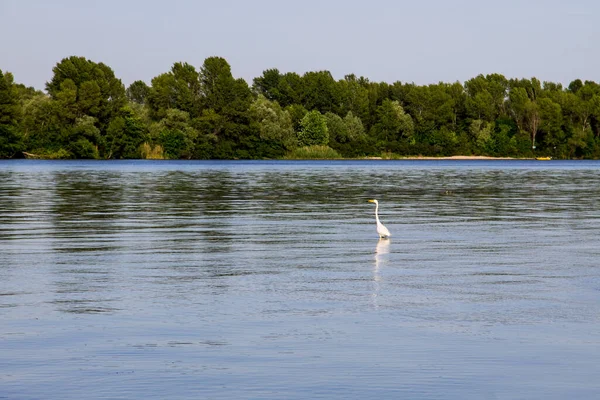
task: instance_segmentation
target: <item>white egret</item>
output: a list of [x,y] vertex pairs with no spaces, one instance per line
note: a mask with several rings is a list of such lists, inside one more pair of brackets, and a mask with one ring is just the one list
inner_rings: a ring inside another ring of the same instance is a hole
[[380,222],[378,215],[378,201],[374,199],[370,200],[367,201],[375,204],[376,205],[375,214],[377,227],[377,231],[379,235],[380,238],[387,238],[391,236],[391,234],[387,228]]

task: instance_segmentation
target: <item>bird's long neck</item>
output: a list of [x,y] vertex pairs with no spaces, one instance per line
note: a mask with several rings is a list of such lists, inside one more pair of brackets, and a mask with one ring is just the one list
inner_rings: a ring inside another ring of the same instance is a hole
[[379,222],[378,211],[378,203],[376,203],[376,207],[375,211],[376,221]]

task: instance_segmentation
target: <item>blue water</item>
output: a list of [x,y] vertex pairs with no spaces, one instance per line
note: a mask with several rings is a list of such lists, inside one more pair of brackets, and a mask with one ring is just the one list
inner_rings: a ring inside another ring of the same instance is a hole
[[[438,160],[285,162],[261,161],[18,161],[0,161],[0,399],[214,399],[399,398],[422,399],[595,399],[600,397],[600,213],[600,163],[596,161]],[[380,218],[393,234],[390,240],[378,240],[370,197],[380,200]]]

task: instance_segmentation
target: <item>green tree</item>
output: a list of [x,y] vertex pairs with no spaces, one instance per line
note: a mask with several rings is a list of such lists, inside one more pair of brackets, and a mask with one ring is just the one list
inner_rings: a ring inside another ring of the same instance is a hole
[[317,110],[313,110],[306,114],[301,121],[301,129],[298,133],[298,140],[299,146],[327,145],[329,140],[329,135],[326,118]]
[[219,158],[216,154],[216,148],[220,138],[224,137],[228,123],[226,117],[218,114],[212,109],[203,110],[202,116],[191,121],[191,125],[197,130],[198,136],[194,154],[195,157],[204,159]]
[[509,84],[508,80],[502,74],[491,74],[486,76],[480,75],[465,82],[465,91],[467,95],[466,104],[467,113],[471,118],[483,120],[491,122],[502,116],[506,115],[505,101],[508,92]]
[[446,92],[450,98],[450,106],[452,110],[452,115],[451,113],[452,121],[452,128],[459,131],[460,127],[459,121],[465,120],[466,108],[465,104],[466,102],[466,94],[463,87],[459,82],[454,82],[456,83],[446,85]]
[[17,95],[13,85],[12,75],[4,74],[0,69],[0,158],[12,158],[16,153],[22,149],[21,136],[18,131],[19,105]]
[[[178,62],[173,64],[171,71],[159,75],[151,80],[151,86],[148,90],[146,100],[151,112],[150,115],[153,120],[159,120],[166,117],[167,110],[172,109],[178,109],[187,112],[190,116],[195,117],[200,116],[202,107],[201,100],[199,74],[193,66],[187,63]],[[143,89],[141,84],[136,84],[137,89]]]
[[63,125],[58,115],[58,104],[46,94],[40,93],[28,101],[23,104],[23,117],[20,126],[24,139],[26,151],[38,154],[45,149],[60,148],[59,137]]
[[489,122],[482,120],[477,119],[472,121],[469,131],[470,136],[472,143],[476,146],[477,153],[481,154],[484,153],[488,153],[491,146],[492,139],[492,135],[494,131],[494,123]]
[[70,79],[65,79],[60,86],[60,91],[58,91],[52,99],[56,104],[55,109],[64,127],[71,127],[77,119],[84,116],[84,114],[80,113],[77,102],[77,85]]
[[167,158],[172,159],[191,158],[194,153],[194,145],[197,140],[198,133],[190,124],[189,113],[176,109],[168,109],[165,118],[151,126],[150,131],[150,139],[154,142],[161,145]]
[[297,73],[291,72],[282,75],[279,80],[278,87],[277,85],[278,97],[276,99],[281,106],[285,108],[291,105],[298,104],[299,106],[302,102],[302,97],[304,92],[303,79]]
[[416,144],[429,144],[431,135],[443,128],[445,131],[454,132],[459,130],[461,126],[466,124],[465,109],[465,94],[462,85],[458,84],[447,85],[443,83],[425,86],[418,86],[414,84],[401,85],[397,83],[392,87],[395,98],[404,102],[403,107],[413,120],[414,131],[412,141]]
[[62,60],[53,69],[53,77],[46,85],[47,92],[54,100],[64,97],[64,90],[70,91],[67,96],[72,98],[72,91],[75,91],[75,105],[73,109],[75,119],[87,115],[96,118],[98,128],[103,134],[111,119],[115,117],[126,102],[125,91],[124,87],[120,80],[116,78],[111,68],[102,63],[96,63],[81,57],[72,56]]
[[329,137],[329,141],[328,145],[334,149],[340,141],[347,141],[348,132],[343,120],[340,116],[331,112],[327,112],[324,116],[325,116]]
[[545,97],[538,100],[540,115],[540,124],[539,129],[543,139],[543,143],[547,151],[555,157],[557,156],[555,149],[560,149],[564,143],[566,138],[565,133],[562,128],[563,122],[562,110],[559,104],[555,103],[552,99]]
[[302,105],[309,110],[317,110],[324,114],[327,112],[336,112],[338,107],[341,102],[339,90],[336,82],[329,71],[320,71],[316,72],[306,72],[302,78],[303,90],[302,101]]
[[140,80],[135,80],[126,90],[126,95],[129,101],[133,103],[142,104],[146,104],[150,88],[146,83]]
[[581,158],[585,153],[589,144],[593,142],[593,135],[590,129],[586,129],[576,128],[575,130],[567,142],[568,156],[570,158]]
[[167,110],[172,109],[176,109],[181,106],[179,101],[178,84],[172,73],[164,73],[154,77],[151,81],[151,85],[147,97],[147,103],[150,111],[150,115],[153,120],[160,120],[166,116]]
[[516,88],[523,88],[526,93],[528,98],[532,101],[537,100],[538,96],[543,92],[542,88],[541,83],[536,77],[529,79],[513,79],[509,80],[508,85],[510,92]]
[[443,127],[438,130],[433,131],[429,138],[428,138],[431,145],[434,155],[448,156],[452,154],[457,146],[459,141],[458,137],[455,132],[450,130],[445,127]]
[[279,85],[282,77],[278,69],[268,69],[263,71],[263,75],[259,77],[254,78],[253,83],[253,90],[258,94],[263,95],[267,99],[273,101],[281,101],[281,95],[279,91]]
[[536,145],[536,137],[541,123],[540,110],[537,99],[542,92],[540,82],[534,78],[530,81],[526,80],[512,82],[512,87],[509,93],[509,107],[512,115],[520,131],[525,131],[529,134],[530,144],[533,149]]
[[77,95],[77,101],[79,116],[84,115],[96,116],[100,114],[102,103],[102,96],[100,88],[96,81],[85,81],[80,86]]
[[361,120],[358,116],[355,116],[350,110],[344,118],[344,124],[346,128],[346,137],[344,138],[340,137],[339,140],[341,142],[350,142],[365,139],[365,129]]
[[205,116],[214,114],[214,120],[219,121],[218,128],[212,130],[218,135],[214,150],[214,156],[218,158],[252,158],[253,144],[248,110],[253,99],[251,90],[243,79],[237,79],[232,76],[230,67],[225,59],[218,57],[208,57],[200,70],[200,89],[205,110],[202,119],[206,120]]
[[402,106],[396,101],[386,99],[377,110],[377,121],[372,130],[372,135],[381,143],[385,146],[386,143],[403,139],[411,140],[414,130],[414,126],[413,121],[410,115],[406,114]]
[[568,89],[571,93],[576,94],[583,86],[583,82],[580,80],[582,79],[577,79],[569,83]]
[[378,83],[366,80],[360,83],[367,89],[369,106],[368,104],[368,111],[367,115],[361,117],[367,131],[370,131],[373,126],[377,121],[377,117],[378,107],[386,100],[391,100],[392,91],[390,85],[384,82]]
[[10,82],[12,82],[12,87],[15,94],[18,100],[21,109],[27,102],[38,96],[43,94],[43,92],[32,87],[27,87],[20,83],[14,82],[14,78],[10,72],[5,73],[5,78]]
[[504,119],[506,120],[500,120],[495,125],[495,129],[492,135],[491,141],[488,142],[487,146],[487,150],[491,156],[500,156],[504,157],[509,156],[517,156],[517,143],[514,134],[516,127],[513,121]]
[[141,119],[135,114],[134,110],[128,107],[124,107],[119,116],[113,119],[109,125],[107,132],[107,151],[106,158],[127,159],[140,158],[140,147],[145,141],[147,137],[146,127]]
[[495,118],[494,111],[493,97],[486,89],[477,93],[471,97],[467,97],[466,105],[468,114],[471,118],[476,119],[488,121],[493,121]]
[[339,111],[339,115],[345,115],[349,112],[360,118],[369,118],[369,92],[365,85],[366,79],[363,77],[358,78],[353,74],[345,76],[343,80],[338,81],[337,83],[341,105]]
[[336,114],[330,112],[325,114],[329,135],[329,146],[341,153],[348,156],[353,156],[369,152],[365,147],[366,141],[366,137],[364,127],[360,119],[352,114],[352,112],[348,112],[344,118],[342,118]]
[[301,122],[304,117],[309,111],[303,106],[299,104],[293,104],[286,107],[285,106],[285,110],[289,113],[291,118],[294,131],[296,132],[300,131],[301,127]]
[[591,127],[593,120],[597,120],[600,113],[600,93],[595,93],[595,91],[591,84],[586,84],[579,89],[576,94],[571,94],[569,97],[569,103],[568,110],[573,117],[573,123],[578,125],[578,128],[584,131]]
[[65,131],[66,136],[63,140],[67,149],[73,158],[82,159],[97,159],[99,156],[98,148],[96,144],[100,141],[100,131],[96,126],[96,118],[86,115],[77,119],[75,124],[72,128]]
[[527,103],[530,101],[524,88],[517,87],[510,90],[509,95],[509,108],[512,116],[519,130],[524,130],[527,113]]
[[230,117],[234,117],[247,110],[252,98],[251,92],[246,82],[242,79],[235,79],[232,75],[230,66],[225,59],[218,57],[210,57],[205,60],[203,65],[200,70],[200,90],[203,96],[203,101],[205,108],[209,108],[220,114],[226,115]]
[[268,100],[264,95],[260,94],[250,107],[250,111],[251,119],[258,124],[261,139],[274,142],[281,145],[283,149],[290,150],[297,146],[297,139],[294,131],[291,117],[289,112],[282,109],[278,103]]

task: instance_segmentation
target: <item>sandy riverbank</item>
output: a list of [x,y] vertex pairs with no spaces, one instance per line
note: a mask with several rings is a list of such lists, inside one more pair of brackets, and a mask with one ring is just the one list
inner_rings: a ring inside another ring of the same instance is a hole
[[460,160],[492,160],[496,159],[500,160],[504,159],[506,160],[513,159],[515,158],[507,157],[500,157],[480,156],[450,156],[446,157],[410,157],[408,158],[417,159],[448,159],[453,160],[451,159]]
[[[505,157],[501,157],[479,156],[452,156],[440,157],[418,156],[408,156],[406,157],[397,158],[395,159],[418,160],[513,160],[517,158]],[[365,157],[368,159],[376,159],[380,160],[385,158],[379,157]],[[527,159],[526,157],[522,159]]]

